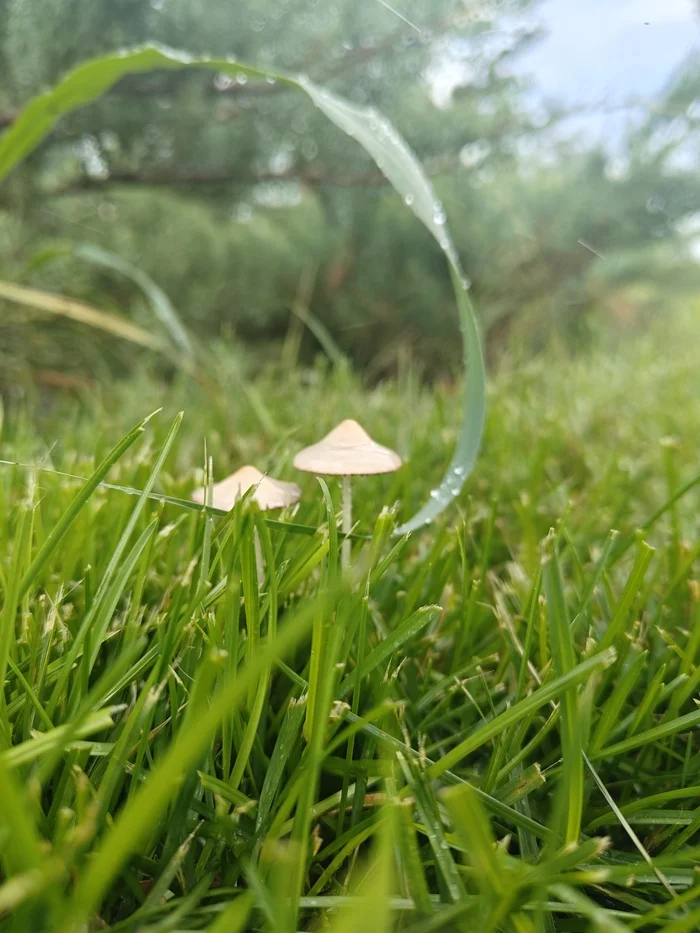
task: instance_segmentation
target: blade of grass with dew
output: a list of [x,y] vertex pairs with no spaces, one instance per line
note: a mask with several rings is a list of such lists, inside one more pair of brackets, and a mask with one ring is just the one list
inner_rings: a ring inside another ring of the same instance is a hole
[[430,523],[456,498],[474,467],[481,444],[486,412],[485,370],[479,330],[468,292],[469,286],[447,228],[444,209],[418,159],[391,123],[374,108],[358,106],[316,85],[305,76],[291,76],[257,68],[233,59],[197,57],[154,44],[139,47],[87,61],[68,73],[54,88],[33,98],[0,140],[0,182],[22,158],[32,152],[63,116],[101,97],[120,79],[128,75],[161,70],[204,69],[236,78],[239,74],[272,79],[305,92],[313,102],[333,123],[361,145],[438,243],[448,262],[458,308],[466,371],[464,411],[454,454],[442,481],[432,492],[427,504],[412,518],[394,531],[400,535]]

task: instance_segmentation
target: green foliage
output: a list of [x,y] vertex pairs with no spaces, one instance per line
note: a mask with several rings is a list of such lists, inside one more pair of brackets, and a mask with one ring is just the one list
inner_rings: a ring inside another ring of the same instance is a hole
[[[215,71],[232,78],[262,77],[303,90],[319,110],[350,137],[358,142],[437,242],[448,262],[459,315],[466,373],[465,404],[462,427],[446,475],[438,487],[431,491],[431,498],[397,533],[404,534],[429,523],[446,508],[457,495],[474,466],[480,446],[485,417],[485,370],[480,336],[472,305],[467,293],[469,287],[447,227],[445,214],[420,163],[393,126],[374,108],[357,106],[316,85],[305,76],[295,77],[274,72],[266,73],[231,58],[194,57],[152,44],[90,60],[76,67],[52,89],[33,98],[0,143],[0,181],[31,154],[62,117],[102,97],[122,78],[161,70],[180,71],[189,69]],[[165,293],[142,271],[102,250],[83,246],[76,250],[76,254],[127,274],[146,294],[157,315],[166,326],[182,351],[191,352],[187,336]]]
[[[396,124],[433,177],[484,315],[487,339],[496,353],[508,329],[537,350],[555,333],[580,342],[596,312],[634,323],[662,310],[669,300],[698,290],[697,265],[688,261],[689,220],[700,207],[700,193],[692,156],[698,133],[698,73],[691,61],[613,156],[580,139],[562,143],[561,113],[534,111],[525,79],[516,78],[512,63],[535,34],[506,22],[509,47],[493,38],[503,26],[498,4],[408,0],[400,8],[419,33],[376,0],[288,1],[169,0],[156,4],[92,0],[89,16],[72,0],[7,0],[0,98],[9,133],[18,110],[87,57],[154,39],[204,55],[235,55],[258,66],[304,74],[358,104],[376,106]],[[439,249],[414,222],[359,148],[353,147],[310,104],[281,84],[192,71],[127,77],[100,101],[68,117],[0,194],[1,275],[149,320],[140,290],[73,261],[33,262],[57,246],[90,240],[142,269],[165,290],[196,336],[213,335],[255,343],[283,339],[304,270],[314,270],[305,302],[345,351],[375,375],[396,370],[400,354],[410,347],[431,375],[453,373],[459,364],[451,289]],[[0,338],[6,366],[57,369],[128,369],[133,353],[102,343],[91,354],[77,329],[42,322],[25,341],[14,320],[2,320]],[[431,79],[446,68],[458,84],[445,106],[435,107]],[[301,350],[307,358],[319,348],[313,335],[305,332]]]
[[[0,466],[0,632],[7,672],[1,700],[0,927],[16,931],[139,930],[466,930],[693,930],[700,910],[697,799],[700,658],[699,515],[700,483],[694,439],[700,429],[700,407],[694,382],[697,315],[692,310],[615,350],[597,349],[574,361],[552,351],[523,367],[503,370],[493,384],[484,455],[456,513],[396,545],[388,535],[400,515],[411,512],[454,439],[453,386],[421,389],[407,364],[399,380],[367,390],[347,366],[261,370],[250,383],[224,354],[212,358],[207,383],[182,374],[173,386],[148,373],[77,402],[66,397],[8,402],[0,435],[2,459],[42,466]],[[399,474],[357,480],[354,505],[358,526],[349,574],[341,571],[336,529],[341,517],[337,483],[323,496],[314,477],[302,479],[303,497],[295,511],[268,522],[243,501],[227,516],[178,505],[202,479],[202,440],[218,478],[247,460],[289,479],[294,452],[348,414],[360,417],[374,436],[397,448],[407,461]],[[254,529],[258,531],[266,569],[259,586]],[[143,424],[144,406],[165,408]]]

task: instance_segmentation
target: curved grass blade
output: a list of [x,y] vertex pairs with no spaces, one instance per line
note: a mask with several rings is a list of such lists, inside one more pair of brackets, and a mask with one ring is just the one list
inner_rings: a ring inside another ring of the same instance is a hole
[[161,352],[166,351],[166,344],[158,337],[151,334],[126,319],[79,301],[57,294],[2,281],[0,285],[0,297],[17,304],[88,325],[154,351]]
[[187,357],[192,356],[193,350],[186,330],[177,312],[167,294],[144,272],[136,266],[119,256],[94,244],[77,244],[73,252],[76,257],[118,272],[131,280],[140,288],[147,298],[155,315],[167,331],[175,346]]
[[[192,511],[204,512],[208,515],[224,517],[230,513],[226,511],[212,506],[204,506],[191,500],[166,495],[150,491],[146,498],[158,502]],[[318,528],[314,526],[268,518],[264,515],[261,520],[271,529],[310,537],[317,536],[319,532]],[[12,466],[35,470],[37,472],[47,473],[60,477],[79,481],[84,483],[88,481],[86,477],[18,461],[0,460],[0,466]],[[138,488],[98,481],[97,485],[109,490],[133,496],[142,496],[143,490]],[[373,536],[362,533],[352,532],[346,537],[358,541],[368,541]],[[152,415],[142,423],[145,424]]]
[[452,502],[473,470],[481,443],[485,419],[485,369],[478,326],[468,294],[468,285],[446,225],[443,208],[417,158],[391,123],[373,108],[357,106],[312,83],[309,79],[262,70],[228,58],[196,57],[155,44],[146,45],[88,61],[71,71],[52,89],[32,99],[0,141],[0,181],[49,134],[61,117],[97,99],[125,75],[167,69],[201,68],[235,77],[241,73],[260,78],[270,77],[280,82],[303,90],[331,121],[361,145],[435,239],[447,258],[456,295],[463,341],[466,376],[464,413],[456,447],[445,476],[424,507],[406,523],[395,529],[394,534],[401,535],[430,523]]

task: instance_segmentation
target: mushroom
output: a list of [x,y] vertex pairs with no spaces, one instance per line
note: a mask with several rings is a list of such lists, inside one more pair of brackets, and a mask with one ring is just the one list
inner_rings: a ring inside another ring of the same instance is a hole
[[[301,491],[296,484],[269,478],[252,465],[246,465],[225,479],[212,485],[212,504],[214,508],[229,512],[236,503],[251,487],[256,487],[251,496],[261,510],[279,509],[295,503],[300,499]],[[254,528],[254,538],[259,585],[262,584],[264,566],[258,531]],[[204,504],[206,500],[206,487],[195,489],[191,497],[193,501]]]
[[394,472],[403,464],[396,452],[375,442],[356,421],[349,419],[343,421],[317,443],[304,449],[297,454],[293,462],[297,469],[319,475],[329,475],[342,476],[343,532],[342,557],[343,567],[348,568],[350,561],[350,542],[349,535],[352,523],[352,501],[350,479],[351,475],[370,475]]

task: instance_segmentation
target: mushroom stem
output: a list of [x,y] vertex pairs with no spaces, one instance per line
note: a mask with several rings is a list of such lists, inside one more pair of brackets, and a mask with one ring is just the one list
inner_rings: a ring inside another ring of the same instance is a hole
[[254,527],[253,531],[254,539],[254,545],[257,574],[258,590],[262,589],[264,583],[265,567],[259,535],[257,527]]
[[348,569],[350,565],[351,555],[351,542],[348,536],[350,533],[352,525],[352,502],[351,479],[349,475],[342,476],[342,530],[343,534],[342,549],[341,553],[342,557],[342,565],[344,570]]

